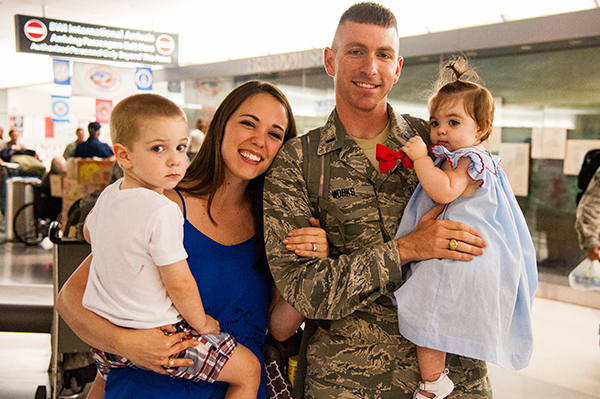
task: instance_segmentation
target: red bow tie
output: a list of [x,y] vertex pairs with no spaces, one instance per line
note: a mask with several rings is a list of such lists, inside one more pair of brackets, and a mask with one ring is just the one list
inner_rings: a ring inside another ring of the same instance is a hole
[[379,165],[381,173],[385,173],[395,167],[397,160],[400,160],[402,164],[405,168],[413,168],[413,163],[409,157],[403,151],[395,152],[389,148],[381,144],[377,144],[376,149],[376,158],[379,162]]

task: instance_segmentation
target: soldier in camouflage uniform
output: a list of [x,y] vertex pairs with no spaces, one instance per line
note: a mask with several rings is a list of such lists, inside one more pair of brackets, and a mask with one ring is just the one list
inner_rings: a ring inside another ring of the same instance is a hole
[[[336,91],[336,107],[322,129],[317,153],[331,153],[327,213],[325,227],[329,244],[330,258],[299,257],[281,242],[292,230],[309,226],[308,219],[316,216],[309,200],[302,162],[304,155],[300,139],[291,139],[280,151],[266,178],[264,200],[265,242],[270,266],[277,286],[287,301],[307,318],[317,320],[317,327],[308,344],[306,381],[304,386],[305,398],[411,398],[420,378],[415,346],[399,334],[397,313],[391,299],[393,293],[404,281],[402,266],[410,261],[439,257],[467,260],[482,253],[484,242],[472,228],[455,222],[434,220],[442,208],[436,208],[424,217],[418,228],[408,236],[393,241],[402,213],[417,183],[416,173],[399,165],[383,175],[374,165],[374,139],[397,152],[415,133],[387,102],[387,95],[399,77],[402,60],[398,55],[398,39],[395,17],[386,8],[370,3],[353,6],[342,16],[332,47],[325,50],[326,70],[334,79]],[[492,398],[485,362],[448,354],[449,376],[456,386],[450,398]],[[447,246],[451,238],[459,240],[465,252],[450,251]]]
[[578,236],[580,248],[586,251],[587,255],[590,260],[598,260],[600,247],[600,168],[595,173],[584,193],[579,203],[576,214],[576,218],[575,229]]

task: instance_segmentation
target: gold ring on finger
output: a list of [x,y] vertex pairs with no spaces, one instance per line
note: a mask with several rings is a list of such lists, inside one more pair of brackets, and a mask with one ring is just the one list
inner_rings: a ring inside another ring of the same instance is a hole
[[315,243],[312,243],[312,251],[315,252],[317,251],[317,248]]
[[173,358],[169,357],[169,358],[166,365],[167,368],[173,368],[174,366],[175,360]]
[[456,251],[459,245],[457,240],[453,239],[449,240],[448,249],[452,251]]

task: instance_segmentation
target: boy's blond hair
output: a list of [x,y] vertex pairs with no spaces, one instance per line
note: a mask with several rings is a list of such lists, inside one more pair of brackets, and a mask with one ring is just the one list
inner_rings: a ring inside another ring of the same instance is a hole
[[157,94],[151,93],[142,93],[129,96],[118,102],[111,112],[109,124],[111,140],[113,144],[121,144],[129,148],[139,135],[141,123],[157,118],[170,118],[187,121],[185,114],[179,106],[167,98]]

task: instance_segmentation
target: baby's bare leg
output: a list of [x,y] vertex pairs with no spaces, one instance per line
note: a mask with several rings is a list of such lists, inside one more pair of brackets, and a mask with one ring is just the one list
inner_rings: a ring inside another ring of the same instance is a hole
[[238,345],[220,372],[217,381],[229,382],[229,386],[225,398],[230,399],[252,399],[256,398],[260,383],[261,375],[261,366],[259,361],[249,349],[239,344]]
[[445,370],[445,363],[446,353],[444,352],[428,348],[417,346],[417,354],[419,366],[421,374],[421,379],[424,381],[436,381]]
[[[417,346],[417,354],[421,377],[422,382],[434,382],[438,381],[445,370],[445,363],[446,353],[444,352],[428,348]],[[433,398],[437,398],[436,394],[428,391],[419,389],[418,391],[422,397]],[[451,388],[448,394],[453,390]]]

